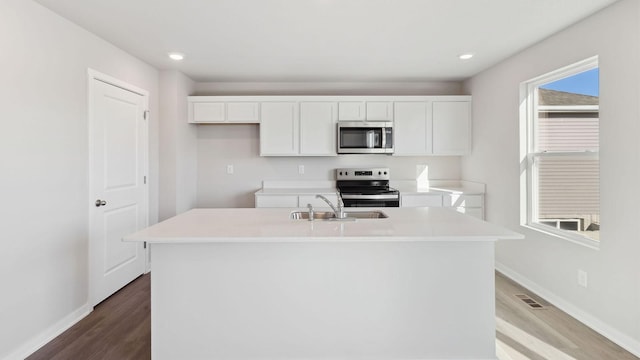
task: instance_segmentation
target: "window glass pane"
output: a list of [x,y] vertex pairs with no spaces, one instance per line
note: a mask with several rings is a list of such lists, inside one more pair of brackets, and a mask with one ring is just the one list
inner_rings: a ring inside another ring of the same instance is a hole
[[537,133],[537,151],[541,152],[544,151],[561,152],[570,151],[599,151],[599,124],[598,111],[585,112],[555,112],[539,111]]
[[579,233],[595,240],[599,240],[599,160],[593,157],[565,155],[561,156],[543,156],[536,158],[537,187],[538,191],[537,202],[537,212],[536,217],[541,224]]

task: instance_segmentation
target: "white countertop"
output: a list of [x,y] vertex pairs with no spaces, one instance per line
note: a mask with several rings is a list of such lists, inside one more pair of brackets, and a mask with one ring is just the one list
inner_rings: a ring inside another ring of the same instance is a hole
[[336,194],[337,190],[336,188],[304,188],[264,188],[258,191],[254,194],[267,195],[309,195],[324,194],[322,195],[331,194]]
[[390,186],[399,190],[401,194],[414,194],[429,193],[464,194],[468,195],[485,194],[485,185],[480,183],[457,180],[433,180],[429,182],[429,186],[421,186],[415,181],[404,181],[391,181]]
[[[125,237],[124,241],[146,241],[152,243],[196,243],[219,242],[320,242],[343,241],[491,241],[502,239],[523,239],[522,235],[447,208],[384,208],[380,209],[390,217],[383,219],[360,219],[353,221],[294,220],[289,218],[291,212],[298,209],[248,208],[221,208],[217,209],[194,209]],[[371,210],[360,208],[347,211],[362,211]]]
[[[458,194],[473,195],[485,193],[485,185],[480,183],[458,180],[431,180],[428,187],[420,185],[414,180],[403,180],[395,181],[391,180],[390,186],[400,191],[400,194],[422,194],[426,193],[449,194]],[[262,189],[256,191],[255,195],[302,195],[331,194],[336,193],[335,182],[327,181],[264,181]]]

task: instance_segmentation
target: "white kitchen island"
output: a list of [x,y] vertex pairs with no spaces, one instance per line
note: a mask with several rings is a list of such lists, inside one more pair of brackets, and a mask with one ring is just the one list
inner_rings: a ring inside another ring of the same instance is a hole
[[126,237],[124,241],[146,241],[151,244],[152,274],[151,287],[152,359],[495,359],[494,244],[496,240],[519,239],[521,235],[446,208],[384,208],[387,219],[359,219],[355,222],[291,220],[291,209],[195,209]]

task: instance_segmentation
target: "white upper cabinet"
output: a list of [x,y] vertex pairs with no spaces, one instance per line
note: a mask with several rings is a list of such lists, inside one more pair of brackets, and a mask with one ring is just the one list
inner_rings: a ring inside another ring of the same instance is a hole
[[433,153],[440,155],[466,155],[470,153],[471,147],[471,101],[433,101]]
[[394,156],[445,155],[466,155],[470,153],[471,145],[471,96],[448,96],[446,97],[432,97],[424,101],[415,101],[410,102],[398,101],[394,103]]
[[225,103],[221,102],[190,102],[189,105],[189,115],[188,113],[190,123],[219,123],[225,121]]
[[394,121],[394,155],[399,156],[412,156],[428,155],[432,154],[431,121],[430,103],[425,101],[419,102],[395,102],[394,107],[395,114]]
[[371,121],[389,121],[393,120],[393,103],[385,101],[366,101],[366,120]]
[[261,107],[260,142],[261,156],[336,156],[336,134],[337,102],[264,102]]
[[294,102],[264,102],[261,106],[260,145],[260,156],[285,156],[298,155],[299,151],[299,130],[298,103]]
[[226,105],[226,109],[227,115],[226,120],[227,122],[250,123],[259,123],[259,106],[257,102],[228,102]]
[[471,150],[471,96],[189,96],[188,101],[188,114],[190,123],[260,123],[260,156],[336,156],[336,121],[394,121],[394,156],[468,155]]
[[343,121],[389,121],[393,120],[393,102],[389,101],[340,101],[338,105],[339,107],[338,120]]
[[336,127],[337,117],[337,103],[333,102],[300,102],[300,155],[315,156],[337,156],[336,143],[337,131]]
[[339,110],[338,119],[341,121],[362,121],[366,119],[366,107],[365,102],[361,101],[347,101],[338,103]]
[[188,122],[193,123],[260,123],[259,112],[259,103],[247,101],[235,101],[228,97],[189,96],[188,99]]

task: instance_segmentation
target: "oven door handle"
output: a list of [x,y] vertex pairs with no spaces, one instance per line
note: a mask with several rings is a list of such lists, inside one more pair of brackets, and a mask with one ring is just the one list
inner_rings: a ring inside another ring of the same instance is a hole
[[374,200],[387,199],[399,199],[399,197],[400,196],[391,194],[387,195],[374,195],[352,194],[348,194],[342,193],[342,198],[347,200],[352,199]]

